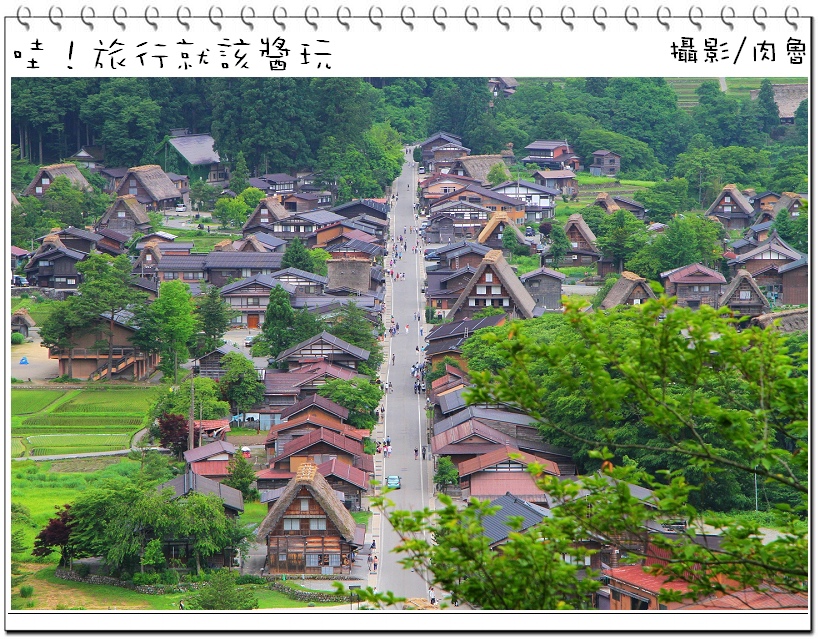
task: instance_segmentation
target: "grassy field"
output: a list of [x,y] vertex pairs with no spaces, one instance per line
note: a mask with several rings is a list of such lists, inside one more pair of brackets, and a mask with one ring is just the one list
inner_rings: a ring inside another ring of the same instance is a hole
[[38,326],[42,325],[56,307],[57,302],[42,297],[38,295],[35,297],[15,297],[11,299],[11,313],[21,308],[26,308],[32,318]]
[[244,511],[241,515],[239,521],[243,524],[247,525],[251,524],[258,525],[261,523],[268,512],[268,507],[266,503],[244,501]]
[[11,407],[12,415],[21,415],[35,413],[43,410],[58,399],[65,395],[67,391],[55,390],[19,390],[11,389]]
[[124,388],[120,389],[81,389],[68,391],[16,389],[12,391],[12,408],[11,431],[17,443],[12,447],[12,454],[19,457],[23,454],[38,455],[66,454],[118,450],[128,448],[133,434],[141,428],[145,421],[145,416],[159,389]]

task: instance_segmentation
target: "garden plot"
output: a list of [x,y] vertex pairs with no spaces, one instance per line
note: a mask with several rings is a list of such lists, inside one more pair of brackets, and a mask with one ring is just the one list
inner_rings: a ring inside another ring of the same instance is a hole
[[56,455],[82,453],[91,451],[100,452],[122,450],[130,447],[131,434],[124,433],[88,434],[59,434],[52,434],[34,435],[24,438],[31,456]]

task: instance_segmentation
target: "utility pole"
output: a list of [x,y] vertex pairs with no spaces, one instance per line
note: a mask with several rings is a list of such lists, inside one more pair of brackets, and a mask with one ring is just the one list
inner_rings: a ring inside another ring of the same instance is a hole
[[194,422],[194,377],[192,373],[190,378],[191,382],[191,388],[190,405],[188,425],[188,450],[192,450],[194,447],[194,429],[195,431]]

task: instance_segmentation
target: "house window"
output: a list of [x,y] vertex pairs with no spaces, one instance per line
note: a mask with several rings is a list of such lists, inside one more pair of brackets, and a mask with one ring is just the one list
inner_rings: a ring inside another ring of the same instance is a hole
[[475,299],[473,298],[469,298],[469,306],[476,306]]
[[66,278],[62,277],[55,277],[54,279],[55,283],[64,283],[66,282]]
[[145,261],[147,262],[151,262],[152,260],[152,255],[150,254],[146,254],[145,257]]
[[248,297],[247,300],[247,305],[250,306],[259,306],[259,298],[257,297]]
[[48,260],[40,260],[39,264],[42,268],[43,267],[51,266],[51,262]]
[[311,531],[322,531],[326,530],[326,518],[316,518],[308,520],[310,521],[309,527]]
[[617,602],[621,600],[621,596],[619,591],[611,589],[611,596],[613,600]]
[[486,272],[485,275],[485,280],[488,284],[489,283],[493,282],[493,274],[489,272]]
[[44,193],[43,192],[43,190],[42,186],[36,186],[35,189],[35,193],[40,194]]
[[739,299],[742,300],[750,300],[751,298],[751,291],[747,290],[743,290],[739,291]]
[[731,197],[729,196],[725,196],[724,199],[724,203],[731,203]]
[[502,302],[504,307],[508,307],[509,305],[509,299],[507,298],[503,298]]
[[649,602],[645,600],[631,596],[631,605],[630,610],[649,610],[648,606]]
[[499,286],[493,286],[492,285],[491,290],[492,295],[497,295],[501,294],[501,287]]
[[306,554],[306,567],[318,567],[319,565],[321,555],[317,554]]
[[329,565],[332,567],[339,567],[341,564],[341,558],[340,554],[330,554],[329,557]]
[[309,499],[307,498],[304,498],[300,499],[300,510],[303,511],[308,511],[309,509]]
[[723,210],[725,213],[729,213],[732,211],[732,207],[730,206],[725,206],[724,205]]
[[267,216],[263,216],[261,217],[260,218],[260,222],[263,223],[268,223],[269,219]]
[[702,292],[709,292],[710,290],[710,289],[709,285],[702,285],[698,288]]
[[283,527],[284,531],[300,531],[300,519],[296,518],[283,518]]
[[164,280],[173,280],[177,278],[177,273],[173,272],[166,272],[164,276]]
[[118,211],[117,213],[117,217],[121,219],[125,218],[126,215],[124,211]]
[[69,285],[75,285],[76,283],[76,278],[67,278],[66,283]]
[[641,303],[641,299],[637,298],[634,298],[632,302],[633,305],[640,305]]
[[486,293],[487,287],[485,286],[479,286],[479,284],[476,288],[476,293],[479,295],[485,295]]
[[278,561],[281,562],[285,562],[287,561],[287,557],[286,553],[280,553],[278,556]]
[[538,281],[529,281],[529,283],[528,283],[530,288],[539,288],[540,284],[540,282]]
[[578,248],[578,242],[571,242],[572,249],[573,248]]
[[578,255],[574,254],[573,256],[572,254],[572,259],[575,260],[579,259],[578,258]]
[[137,195],[137,188],[135,187],[129,187],[129,189],[128,193],[131,195]]

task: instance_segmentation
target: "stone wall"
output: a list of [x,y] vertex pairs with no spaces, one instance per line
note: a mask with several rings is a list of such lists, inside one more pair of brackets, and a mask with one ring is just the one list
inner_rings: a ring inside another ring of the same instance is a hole
[[271,581],[269,585],[271,589],[281,593],[293,600],[308,602],[333,603],[345,603],[350,601],[350,594],[338,595],[329,591],[325,592],[307,592],[298,590],[286,585],[286,582],[276,581]]
[[82,576],[73,571],[59,568],[57,568],[55,574],[57,578],[96,585],[106,585],[124,588],[143,594],[158,594],[181,593],[200,588],[205,583],[184,583],[176,585],[136,585],[130,582],[120,580],[112,577],[90,574],[86,576]]

